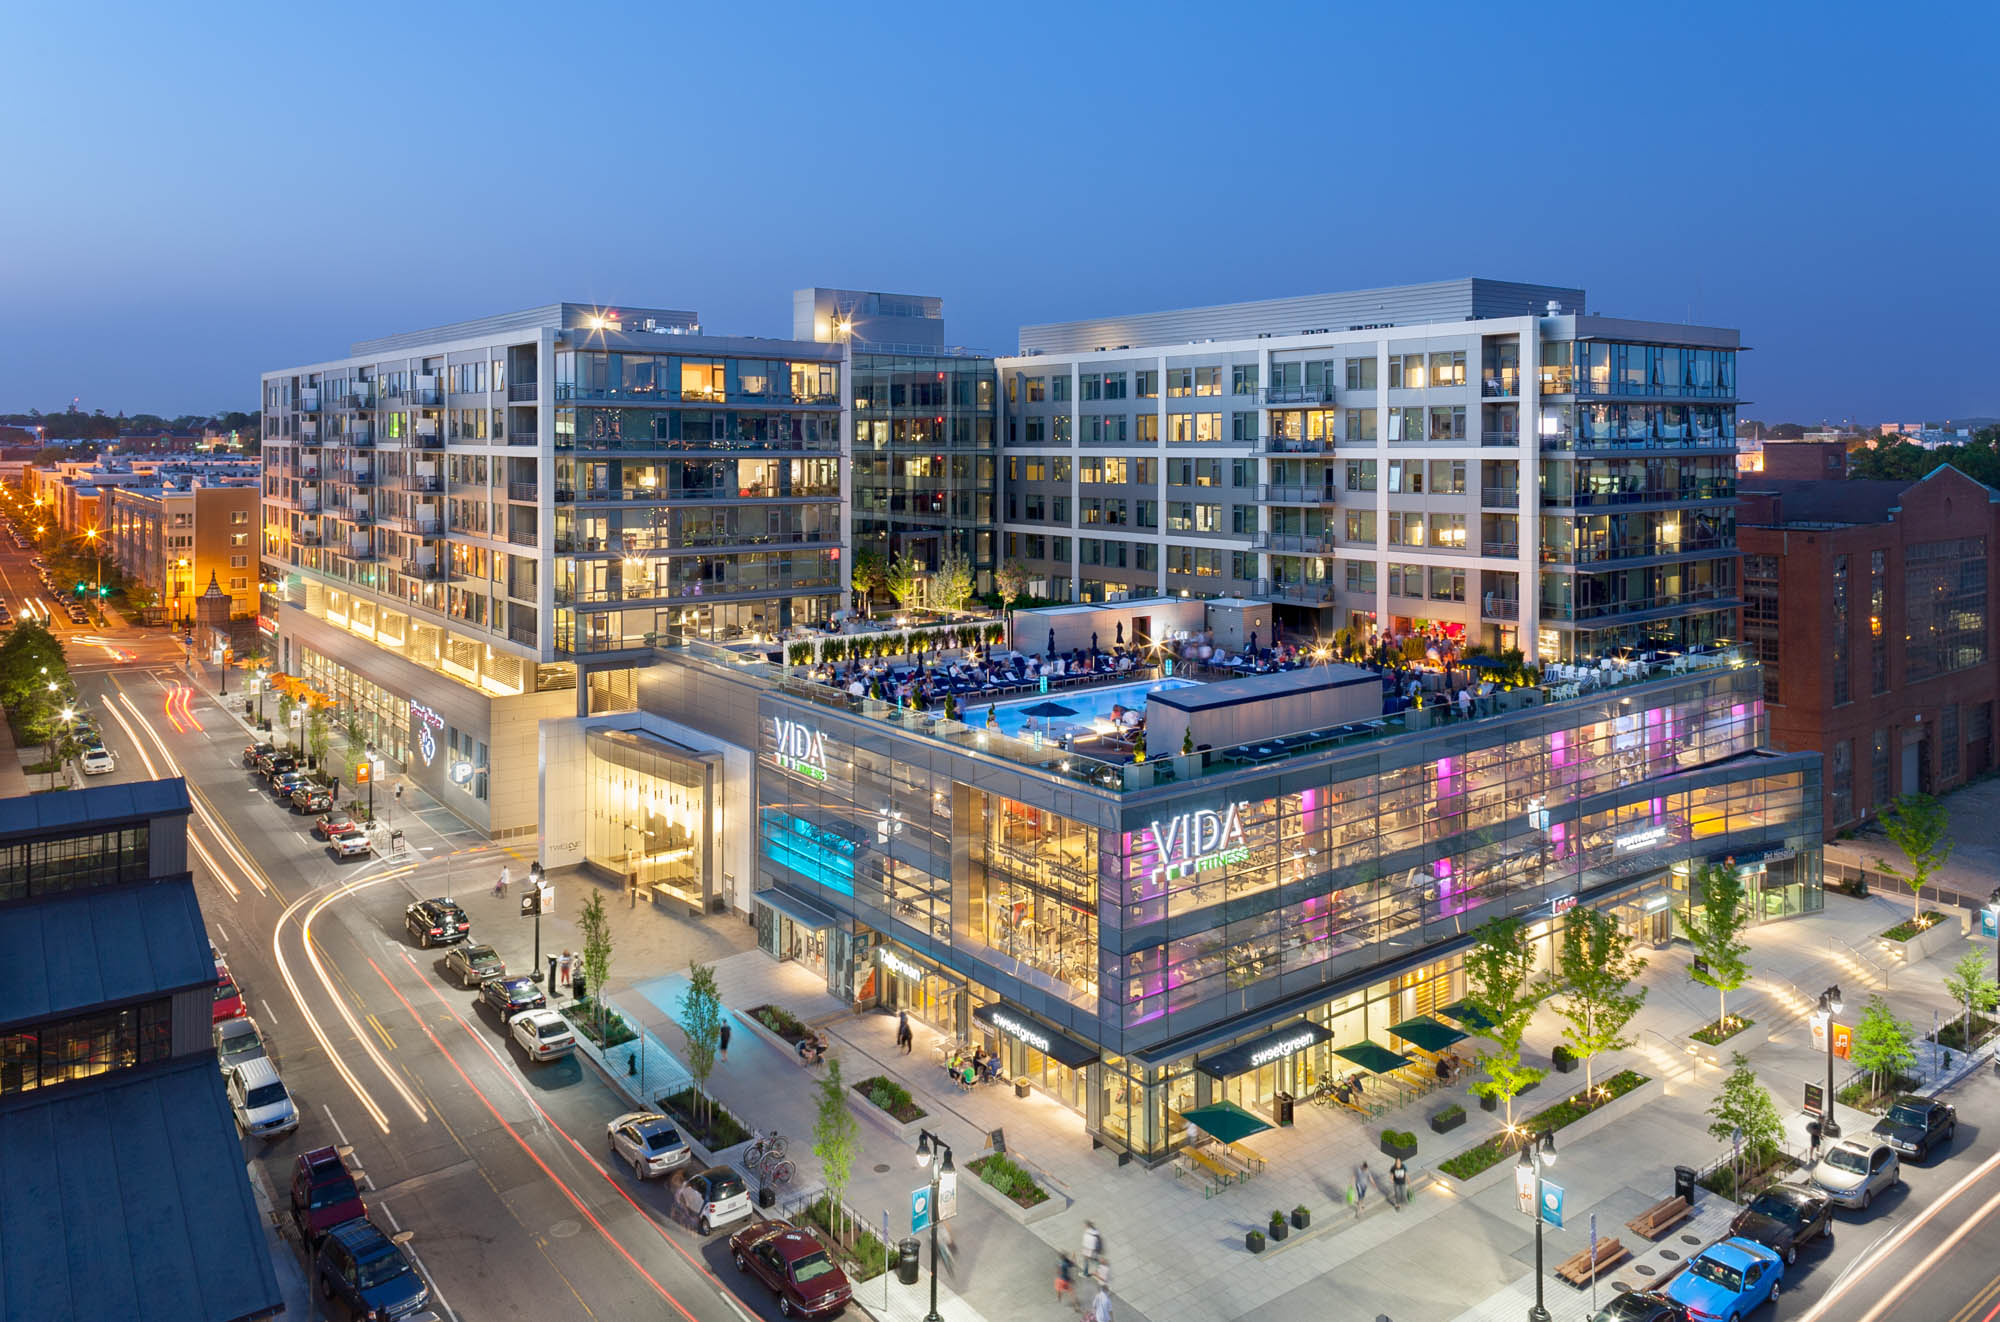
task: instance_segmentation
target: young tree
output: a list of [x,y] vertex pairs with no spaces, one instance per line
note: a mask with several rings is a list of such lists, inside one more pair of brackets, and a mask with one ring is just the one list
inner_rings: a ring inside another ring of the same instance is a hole
[[854,552],[850,567],[850,576],[853,587],[862,594],[862,607],[865,615],[872,613],[872,594],[886,583],[887,565],[881,552],[871,547],[861,547]]
[[945,553],[941,559],[938,569],[931,574],[928,585],[928,594],[932,608],[945,613],[960,611],[973,594],[974,578],[971,563],[961,554],[953,550]]
[[585,974],[588,980],[588,991],[598,1025],[599,1041],[603,1039],[603,1009],[607,979],[612,959],[612,945],[607,912],[601,889],[591,888],[580,910],[577,925],[583,944],[582,955]]
[[858,1122],[847,1102],[840,1057],[828,1055],[824,1073],[815,1086],[815,1113],[812,1150],[822,1163],[822,1175],[828,1201],[829,1225],[834,1224],[834,1214],[840,1206],[858,1148]]
[[307,722],[307,744],[315,767],[323,768],[330,741],[329,719],[325,710],[316,704],[310,709]]
[[905,610],[921,608],[928,590],[929,573],[922,561],[913,553],[907,551],[893,562],[886,571],[885,585],[899,606]]
[[1690,941],[1706,968],[1689,970],[1691,978],[1718,991],[1718,1031],[1724,1031],[1727,1022],[1726,995],[1742,986],[1749,979],[1748,944],[1739,939],[1750,918],[1744,883],[1733,861],[1704,865],[1694,880],[1699,893],[1684,921]]
[[688,1056],[687,1065],[696,1085],[697,1103],[707,1112],[706,1081],[714,1069],[719,1048],[722,1009],[713,967],[690,962],[690,984],[682,999],[680,1019],[687,1043]]
[[[1732,1069],[1707,1113],[1713,1118],[1707,1132],[1723,1142],[1732,1142],[1740,1138],[1740,1154],[1750,1158],[1754,1168],[1763,1166],[1775,1155],[1783,1136],[1783,1119],[1770,1093],[1758,1080],[1742,1052],[1734,1052],[1731,1061]],[[1742,1172],[1739,1164],[1733,1168],[1737,1185],[1741,1184]]]
[[1913,924],[1921,920],[1921,890],[1950,857],[1955,843],[1949,838],[1949,812],[1941,801],[1927,793],[1904,794],[1880,818],[1885,832],[1903,853],[1907,865],[1899,867],[1878,856],[1875,863],[1879,869],[1904,881],[1913,891]]
[[1001,603],[1003,610],[1020,598],[1025,590],[1028,576],[1026,570],[1017,562],[1008,561],[997,570],[994,577],[995,586],[1001,598]]
[[1623,1035],[1624,1029],[1646,1000],[1646,989],[1631,990],[1631,985],[1648,963],[1633,953],[1633,942],[1609,914],[1578,904],[1567,913],[1559,955],[1558,984],[1561,1000],[1556,1008],[1567,1024],[1562,1033],[1572,1052],[1585,1063],[1587,1093],[1594,1092],[1593,1063],[1596,1054],[1628,1047],[1632,1041]]
[[1518,918],[1493,918],[1480,929],[1475,944],[1464,956],[1468,1002],[1480,1012],[1486,1024],[1474,1031],[1494,1044],[1494,1049],[1481,1053],[1480,1062],[1487,1078],[1472,1085],[1474,1094],[1499,1099],[1506,1106],[1506,1124],[1512,1129],[1512,1099],[1545,1075],[1547,1071],[1521,1064],[1520,1044],[1540,1000],[1533,982],[1534,949],[1526,927]]
[[1981,952],[1973,951],[1962,955],[1944,979],[1944,986],[1955,1002],[1965,1006],[1960,1046],[1969,1052],[1972,1044],[1972,1017],[1975,1013],[1992,1011],[2000,1001],[2000,986],[1988,972],[1985,958]]
[[1869,1074],[1871,1091],[1882,1092],[1894,1078],[1915,1066],[1916,1054],[1911,1026],[1895,1017],[1884,999],[1877,993],[1870,998],[1853,1033],[1850,1059],[1856,1068]]

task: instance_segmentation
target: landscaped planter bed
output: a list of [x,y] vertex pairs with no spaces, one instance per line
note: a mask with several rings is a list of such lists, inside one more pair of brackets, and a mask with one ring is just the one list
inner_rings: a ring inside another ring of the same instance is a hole
[[[1597,1085],[1597,1096],[1593,1098],[1580,1091],[1517,1123],[1516,1131],[1535,1132],[1555,1130],[1579,1120],[1650,1081],[1649,1077],[1627,1069]],[[1468,1179],[1503,1160],[1512,1151],[1509,1134],[1501,1134],[1488,1139],[1468,1150],[1439,1163],[1438,1170],[1460,1180]]]

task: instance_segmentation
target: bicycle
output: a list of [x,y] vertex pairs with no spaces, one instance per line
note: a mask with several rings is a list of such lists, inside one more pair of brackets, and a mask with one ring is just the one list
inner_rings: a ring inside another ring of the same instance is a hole
[[759,1173],[768,1185],[788,1185],[795,1173],[794,1163],[781,1157],[767,1159]]
[[766,1134],[763,1130],[756,1131],[751,1145],[745,1155],[745,1164],[756,1172],[768,1161],[782,1160],[786,1154],[786,1139],[775,1129]]

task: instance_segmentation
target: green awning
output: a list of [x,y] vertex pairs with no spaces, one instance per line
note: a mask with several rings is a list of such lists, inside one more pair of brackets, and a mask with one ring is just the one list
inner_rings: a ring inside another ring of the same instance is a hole
[[1410,1058],[1392,1051],[1371,1041],[1364,1041],[1352,1046],[1337,1048],[1334,1053],[1374,1074],[1387,1073],[1414,1063]]
[[1466,1034],[1428,1016],[1420,1016],[1395,1025],[1388,1030],[1389,1034],[1422,1050],[1437,1053],[1464,1039]]
[[1489,1017],[1468,1001],[1462,1000],[1444,1008],[1437,1012],[1475,1032],[1495,1026]]
[[1251,1135],[1273,1127],[1251,1112],[1233,1103],[1224,1102],[1196,1108],[1182,1112],[1183,1119],[1211,1137],[1223,1143],[1233,1143]]

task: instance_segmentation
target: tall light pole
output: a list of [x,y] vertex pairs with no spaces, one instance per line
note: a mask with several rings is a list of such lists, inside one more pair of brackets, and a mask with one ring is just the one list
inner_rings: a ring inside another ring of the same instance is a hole
[[1536,1299],[1528,1315],[1531,1322],[1552,1322],[1544,1300],[1542,1186],[1544,1169],[1555,1164],[1556,1148],[1552,1132],[1545,1131],[1538,1135],[1530,1135],[1524,1144],[1517,1161],[1517,1179],[1524,1181],[1532,1180],[1536,1254],[1535,1271]]
[[[535,920],[534,957],[529,978],[538,983],[542,981],[543,976],[542,968],[540,918],[549,908],[548,897],[549,891],[545,884],[543,865],[538,861],[530,865],[527,888],[522,897],[522,916],[533,916]],[[552,984],[548,990],[553,995],[556,989]]]
[[1834,1078],[1834,1017],[1843,1011],[1840,987],[1836,983],[1821,993],[1818,1003],[1818,1011],[1825,1021],[1826,1053],[1826,1088],[1821,1125],[1822,1139],[1829,1140],[1840,1137],[1841,1131],[1835,1115]]
[[941,1219],[940,1194],[942,1181],[947,1177],[956,1180],[951,1148],[944,1140],[926,1129],[920,1129],[916,1159],[919,1167],[930,1169],[930,1219],[931,1261],[929,1311],[922,1322],[942,1322],[938,1307],[938,1275],[939,1223]]

